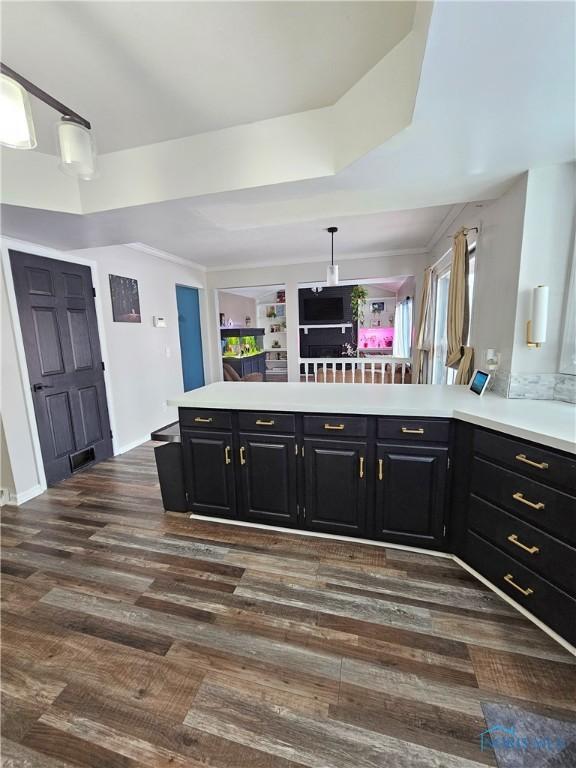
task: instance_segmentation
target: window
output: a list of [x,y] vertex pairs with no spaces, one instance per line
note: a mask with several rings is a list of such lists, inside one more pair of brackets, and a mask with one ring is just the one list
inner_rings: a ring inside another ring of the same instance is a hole
[[[433,384],[453,384],[456,377],[456,370],[446,367],[445,363],[448,349],[447,336],[447,318],[449,285],[451,270],[449,266],[438,274],[435,284],[435,293],[434,302],[435,312],[432,357],[432,365],[431,380]],[[472,310],[475,270],[475,243],[470,246],[469,253],[468,294],[468,318],[472,317]]]

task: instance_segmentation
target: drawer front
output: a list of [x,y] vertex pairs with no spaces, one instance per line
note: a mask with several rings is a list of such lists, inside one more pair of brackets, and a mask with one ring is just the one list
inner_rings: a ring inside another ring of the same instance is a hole
[[430,442],[448,442],[449,438],[450,423],[449,420],[434,419],[422,419],[418,420],[411,418],[402,419],[394,418],[378,418],[378,438],[388,439]]
[[474,452],[493,460],[529,477],[545,484],[556,484],[576,493],[576,460],[545,449],[531,446],[523,442],[476,429],[474,435]]
[[355,437],[367,435],[367,417],[330,415],[313,416],[304,415],[304,433],[308,435],[317,435],[343,437],[351,436]]
[[202,409],[180,408],[179,413],[180,425],[189,428],[212,429],[231,429],[232,425],[231,413],[227,411],[212,409]]
[[541,531],[529,524],[505,512],[475,496],[470,496],[469,527],[483,537],[503,550],[516,560],[574,596],[576,596],[576,549]]
[[571,643],[576,645],[576,601],[565,592],[550,583],[484,540],[475,533],[468,531],[466,545],[466,562],[489,580],[496,586]]
[[564,541],[576,544],[576,502],[575,498],[511,471],[494,465],[476,456],[473,460],[471,489],[474,494],[490,501]]
[[286,414],[266,412],[248,412],[242,411],[238,413],[239,427],[242,430],[270,432],[270,433],[281,432],[295,433],[295,418],[293,414]]

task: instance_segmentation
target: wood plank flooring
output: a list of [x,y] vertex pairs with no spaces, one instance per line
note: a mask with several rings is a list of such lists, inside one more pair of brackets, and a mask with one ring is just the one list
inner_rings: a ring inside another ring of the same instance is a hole
[[5,507],[2,512],[2,766],[29,768],[132,768],[136,766],[204,768],[408,768],[461,768],[496,765],[492,753],[480,751],[479,734],[486,728],[481,701],[508,703],[567,721],[576,721],[576,660],[452,561],[393,549],[193,520],[163,512],[150,443],[72,478],[20,507]]

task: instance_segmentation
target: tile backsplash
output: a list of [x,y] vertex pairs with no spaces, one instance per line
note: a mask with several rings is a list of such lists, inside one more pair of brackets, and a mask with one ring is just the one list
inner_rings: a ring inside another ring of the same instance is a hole
[[560,400],[571,403],[576,403],[576,376],[567,374],[556,374],[556,383],[554,395],[554,399]]
[[500,396],[513,399],[559,400],[576,404],[576,376],[564,374],[546,373],[514,374],[504,371],[497,371],[493,382],[492,391]]

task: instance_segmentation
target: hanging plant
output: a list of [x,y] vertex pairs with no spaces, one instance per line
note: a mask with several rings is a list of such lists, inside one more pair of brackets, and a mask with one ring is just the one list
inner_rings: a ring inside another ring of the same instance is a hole
[[351,297],[351,306],[353,319],[360,324],[364,322],[364,314],[363,309],[364,303],[368,297],[368,291],[366,287],[357,285],[352,288]]

